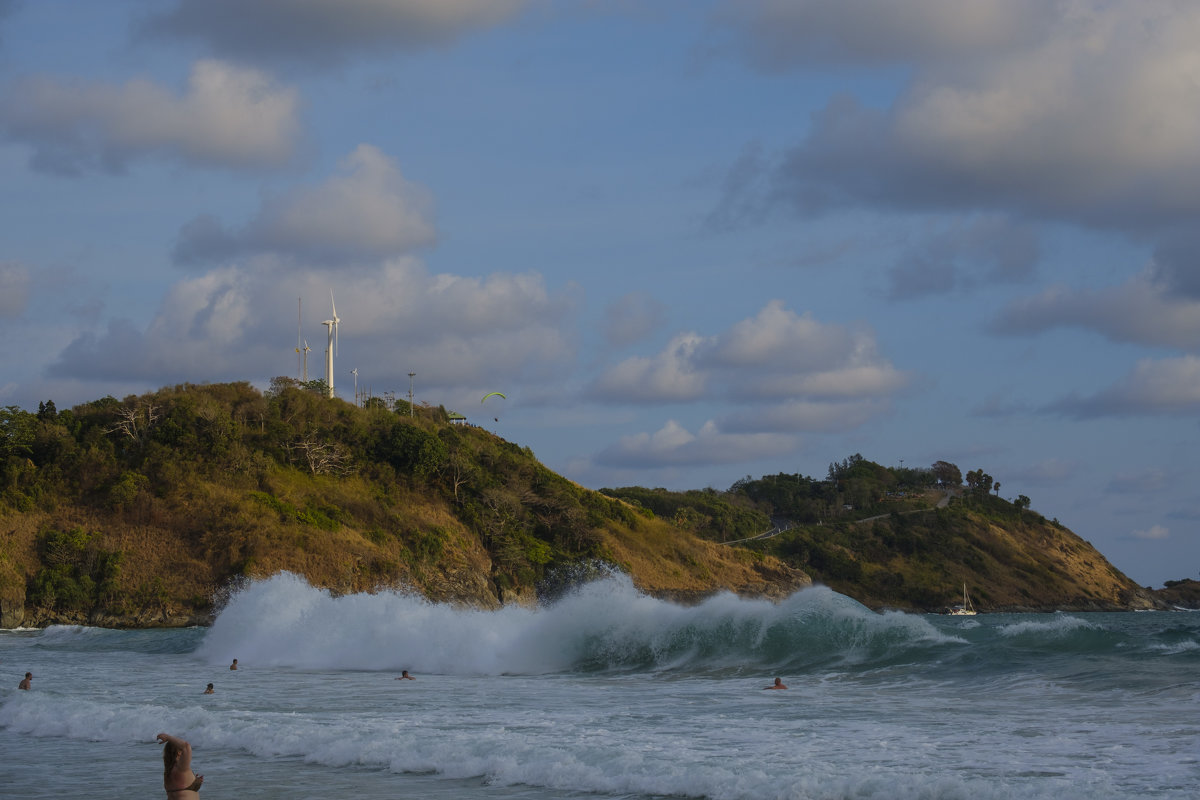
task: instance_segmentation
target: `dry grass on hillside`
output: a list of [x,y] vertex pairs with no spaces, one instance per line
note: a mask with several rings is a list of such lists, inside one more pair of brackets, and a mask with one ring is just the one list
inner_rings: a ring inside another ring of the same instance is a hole
[[778,596],[812,584],[807,576],[786,566],[773,557],[766,557],[738,548],[731,548],[682,534],[678,529],[658,519],[639,519],[635,529],[611,525],[604,530],[606,547],[612,560],[630,573],[639,589],[651,594],[698,597],[718,589]]

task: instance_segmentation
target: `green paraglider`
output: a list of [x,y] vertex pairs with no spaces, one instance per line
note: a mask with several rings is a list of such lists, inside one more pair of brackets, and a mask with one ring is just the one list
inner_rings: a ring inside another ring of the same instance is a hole
[[[486,400],[490,397],[497,396],[501,398],[507,400],[506,395],[500,392],[490,392],[481,397],[481,404],[485,403]],[[494,421],[498,423],[499,421],[498,417],[494,417]]]

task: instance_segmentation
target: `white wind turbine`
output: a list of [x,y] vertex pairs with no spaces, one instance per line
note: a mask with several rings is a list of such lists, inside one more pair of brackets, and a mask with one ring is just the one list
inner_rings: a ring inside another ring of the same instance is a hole
[[340,320],[337,315],[332,289],[331,292],[332,319],[322,322],[327,328],[327,346],[325,363],[326,369],[326,380],[328,392],[328,397],[333,398],[335,394],[334,389],[334,357],[337,346],[338,336],[338,327]]
[[356,367],[351,371],[354,377],[354,387],[355,405],[358,406],[359,404],[359,398],[357,384],[358,373],[358,369]]

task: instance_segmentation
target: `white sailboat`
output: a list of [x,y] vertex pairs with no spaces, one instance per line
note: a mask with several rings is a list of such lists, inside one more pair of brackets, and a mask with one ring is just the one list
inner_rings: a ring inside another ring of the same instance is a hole
[[963,602],[961,606],[952,607],[949,611],[949,615],[958,616],[972,616],[978,614],[972,604],[967,591],[966,583],[964,581],[963,588]]

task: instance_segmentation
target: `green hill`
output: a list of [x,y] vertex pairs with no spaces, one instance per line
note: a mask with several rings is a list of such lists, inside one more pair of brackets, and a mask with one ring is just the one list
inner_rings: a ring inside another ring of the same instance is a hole
[[[1058,523],[1029,510],[1030,502],[1024,495],[1011,502],[998,497],[999,484],[982,470],[968,471],[965,486],[959,468],[943,461],[927,469],[889,469],[856,455],[831,466],[825,479],[783,474],[737,481],[728,492],[671,492],[634,487],[604,490],[607,494],[640,505],[704,537],[774,557],[870,607],[938,612],[961,600],[965,583],[977,607],[983,611],[1068,610],[1109,610],[1165,607],[1161,598],[1128,579],[1088,543]],[[751,539],[755,526],[760,533],[775,529],[770,535]]]
[[432,599],[490,607],[512,602],[528,603],[607,567],[625,570],[642,591],[689,600],[722,589],[777,597],[809,584],[806,574],[764,554],[721,547],[621,501],[580,487],[543,467],[530,451],[475,427],[454,423],[444,408],[388,408],[376,400],[363,409],[281,378],[265,394],[244,383],[178,386],[120,400],[109,397],[59,412],[51,401],[34,413],[11,407],[0,409],[0,627],[69,621],[124,626],[196,623],[210,618],[215,597],[242,580],[290,570],[338,594],[389,588],[418,592]]

